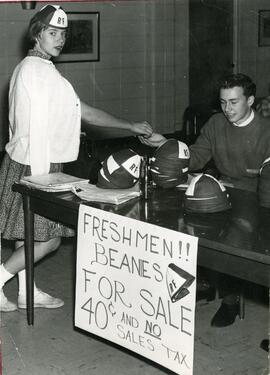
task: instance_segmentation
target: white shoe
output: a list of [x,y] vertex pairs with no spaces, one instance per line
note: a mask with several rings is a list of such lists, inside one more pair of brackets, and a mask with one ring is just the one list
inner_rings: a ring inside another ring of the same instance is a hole
[[3,312],[9,312],[16,311],[17,309],[17,305],[14,303],[8,300],[5,295],[2,289],[0,291],[0,311]]
[[[38,288],[36,292],[35,290],[34,299],[34,308],[42,308],[53,309],[61,307],[64,305],[64,301],[58,298],[55,298],[44,292],[39,289]],[[22,295],[18,295],[18,307],[22,309],[26,309],[27,308],[26,301],[26,296]]]

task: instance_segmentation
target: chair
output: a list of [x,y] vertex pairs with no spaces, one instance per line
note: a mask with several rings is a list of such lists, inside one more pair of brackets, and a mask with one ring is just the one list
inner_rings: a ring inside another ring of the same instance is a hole
[[217,112],[216,110],[204,110],[197,108],[193,107],[189,107],[185,110],[184,115],[184,123],[183,130],[185,139],[185,143],[189,144],[187,145],[193,144],[199,135],[202,127],[211,116],[213,114]]

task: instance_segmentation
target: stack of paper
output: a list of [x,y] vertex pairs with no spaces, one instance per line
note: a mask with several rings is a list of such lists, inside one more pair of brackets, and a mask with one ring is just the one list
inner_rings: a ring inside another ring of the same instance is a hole
[[80,199],[88,201],[97,202],[109,203],[114,204],[121,204],[141,195],[138,184],[128,189],[105,189],[99,188],[94,185],[90,184],[86,182],[80,182],[75,184],[72,189],[73,193],[77,195]]
[[61,172],[52,173],[38,176],[24,176],[20,181],[20,183],[29,186],[29,187],[38,189],[49,192],[55,192],[66,191],[71,190],[73,186],[80,182],[84,181],[85,182],[89,182],[87,180],[73,176]]

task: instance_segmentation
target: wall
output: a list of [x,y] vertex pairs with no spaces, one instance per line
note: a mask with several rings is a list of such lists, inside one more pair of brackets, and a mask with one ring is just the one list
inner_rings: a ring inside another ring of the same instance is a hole
[[249,75],[253,78],[257,85],[257,96],[260,97],[265,96],[270,94],[269,90],[270,82],[270,71],[269,67],[270,61],[270,46],[258,46],[258,14],[259,10],[270,10],[270,0],[239,0],[239,57],[239,71]]
[[[188,0],[125,0],[127,1],[62,2],[63,8],[67,11],[100,11],[100,61],[96,62],[70,63],[57,64],[57,67],[72,84],[82,100],[94,106],[101,108],[118,116],[134,120],[148,120],[158,132],[169,133],[181,129],[184,110],[188,104]],[[38,4],[35,10],[22,10],[20,3],[0,3],[0,43],[2,51],[0,57],[0,150],[3,150],[7,137],[7,91],[9,78],[15,66],[21,59],[23,55],[22,47],[23,39],[29,20],[32,16],[43,4]]]

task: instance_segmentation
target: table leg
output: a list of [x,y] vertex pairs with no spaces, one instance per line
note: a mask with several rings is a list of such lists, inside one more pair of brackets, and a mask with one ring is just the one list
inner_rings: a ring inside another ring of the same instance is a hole
[[34,215],[31,209],[30,204],[30,197],[25,195],[23,197],[24,216],[25,226],[25,258],[26,280],[27,302],[27,317],[28,325],[34,325],[34,307],[33,309],[34,301],[33,293],[34,281]]
[[239,317],[242,321],[244,319],[245,315],[245,300],[243,292],[242,291],[240,295],[239,308]]

